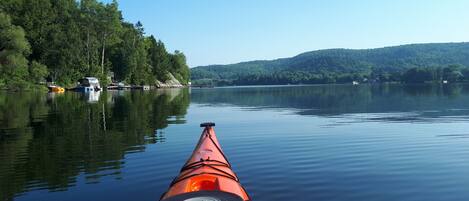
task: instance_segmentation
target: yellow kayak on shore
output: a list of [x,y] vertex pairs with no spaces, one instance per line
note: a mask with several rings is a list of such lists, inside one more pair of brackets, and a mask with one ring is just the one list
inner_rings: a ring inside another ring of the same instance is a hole
[[55,86],[48,86],[49,91],[57,93],[61,93],[65,92],[65,89],[63,87]]

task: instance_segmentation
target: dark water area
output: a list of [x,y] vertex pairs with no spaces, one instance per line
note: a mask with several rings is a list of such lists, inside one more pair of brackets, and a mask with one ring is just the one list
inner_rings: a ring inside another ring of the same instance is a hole
[[86,95],[77,93],[51,94],[38,92],[9,93],[0,91],[0,200],[36,201],[89,200],[112,200],[116,201],[139,200],[157,201],[192,151],[201,132],[198,124],[205,121],[217,122],[215,129],[221,144],[241,182],[254,200],[264,201],[281,200],[405,200],[469,200],[469,85],[358,85],[318,85],[314,86],[283,86],[200,89],[178,89],[151,91],[135,91],[107,92]]

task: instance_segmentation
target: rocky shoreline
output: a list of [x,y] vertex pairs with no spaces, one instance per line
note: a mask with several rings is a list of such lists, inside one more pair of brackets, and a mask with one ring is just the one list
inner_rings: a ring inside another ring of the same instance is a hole
[[170,72],[169,75],[170,79],[166,80],[168,81],[162,82],[157,80],[156,83],[156,88],[181,88],[186,87],[185,85],[181,84],[179,80],[177,80]]

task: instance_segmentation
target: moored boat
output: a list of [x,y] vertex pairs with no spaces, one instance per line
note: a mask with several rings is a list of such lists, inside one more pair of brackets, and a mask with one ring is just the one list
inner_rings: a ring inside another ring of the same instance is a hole
[[76,87],[71,90],[73,90],[79,92],[83,92],[87,93],[88,92],[93,92],[100,91],[101,89],[101,87],[97,78],[93,77],[85,77],[79,80],[79,85]]
[[248,194],[240,183],[238,178],[231,168],[231,166],[221,148],[214,131],[215,123],[202,123],[201,125],[204,129],[198,143],[191,156],[181,170],[179,175],[174,179],[166,193],[161,196],[161,201],[203,201],[207,200],[222,201],[247,201],[251,200]]
[[62,87],[54,85],[49,85],[51,86],[48,86],[49,91],[57,93],[61,93],[65,92],[65,89]]

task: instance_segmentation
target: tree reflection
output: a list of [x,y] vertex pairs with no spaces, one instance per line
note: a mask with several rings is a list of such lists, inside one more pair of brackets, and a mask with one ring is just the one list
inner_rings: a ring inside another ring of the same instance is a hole
[[[408,112],[418,112],[417,118],[424,118],[428,117],[435,118],[442,116],[451,115],[446,111],[456,109],[463,109],[465,112],[452,112],[452,114],[460,116],[469,116],[469,108],[466,103],[469,102],[469,85],[456,84],[444,85],[433,85],[429,84],[413,85],[389,85],[361,85],[357,86],[349,85],[326,85],[304,86],[260,87],[201,89],[192,91],[192,102],[201,104],[220,105],[230,104],[243,107],[249,107],[261,109],[268,108],[275,108],[292,109],[300,115],[332,116],[348,114],[367,113],[385,113]],[[436,113],[432,113],[424,112],[429,110],[440,111]]]
[[45,95],[41,93],[0,93],[0,200],[11,200],[14,195],[36,188],[47,188],[52,191],[63,190],[75,183],[77,175],[84,172],[88,183],[98,182],[102,176],[111,175],[118,178],[123,164],[124,154],[145,151],[145,144],[156,143],[164,141],[163,129],[170,124],[184,123],[184,119],[190,100],[188,89],[172,89],[147,92],[115,92],[101,93],[98,100],[89,102],[84,94],[75,93],[55,94]]

